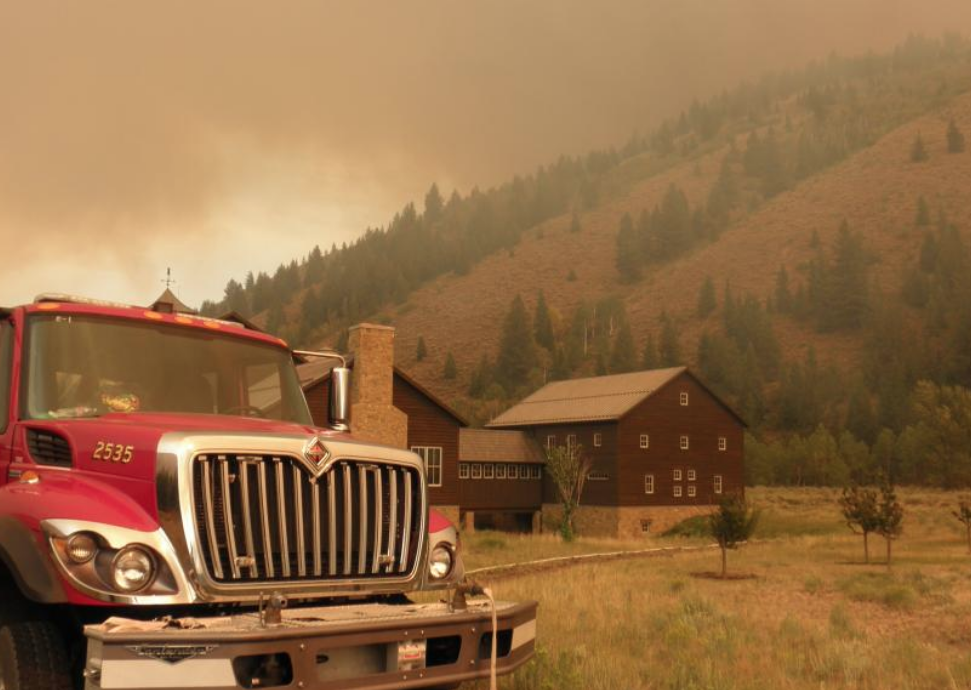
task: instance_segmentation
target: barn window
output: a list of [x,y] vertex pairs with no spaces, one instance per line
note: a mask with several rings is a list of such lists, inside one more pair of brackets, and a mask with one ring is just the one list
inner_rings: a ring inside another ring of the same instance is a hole
[[459,468],[459,479],[469,479],[469,467],[468,463],[460,463]]
[[682,495],[682,486],[680,485],[675,485],[673,488],[673,496],[676,497],[680,498]]
[[680,406],[689,406],[689,393],[683,390],[680,394]]
[[556,435],[548,435],[546,439],[546,446],[549,450],[556,446]]
[[478,463],[474,463],[471,467],[471,479],[481,479],[482,475],[482,465]]
[[673,472],[673,480],[676,481],[681,481],[682,479],[682,470],[680,469],[674,469]]
[[696,495],[696,486],[694,485],[689,485],[688,488],[688,496],[691,497],[695,497]]
[[442,447],[414,446],[410,449],[422,458],[424,462],[429,487],[438,487],[442,486]]
[[602,433],[594,433],[593,440],[593,447],[602,447]]
[[640,434],[640,449],[649,449],[649,434]]
[[514,464],[509,464],[507,467],[507,474],[509,479],[518,479],[519,475],[519,466]]
[[688,481],[695,481],[696,479],[696,471],[693,469],[688,469],[687,472],[687,477]]
[[722,475],[715,475],[713,485],[715,495],[716,494],[722,494]]
[[534,479],[542,479],[542,469],[539,465],[535,465],[531,467],[531,477]]
[[486,479],[493,479],[495,475],[495,467],[492,463],[488,463],[483,465],[483,477]]
[[507,476],[506,465],[503,463],[496,465],[496,479],[506,479]]
[[723,451],[727,450],[727,437],[718,437],[718,450]]
[[609,474],[604,471],[592,471],[587,474],[587,481],[605,481],[609,480]]
[[644,490],[645,494],[654,494],[655,488],[654,474],[649,474],[644,476]]
[[521,479],[528,480],[530,477],[530,466],[525,464],[520,466],[520,470],[519,474]]
[[574,449],[577,443],[575,434],[569,434],[566,439],[566,444],[568,449]]
[[689,450],[689,437],[686,435],[682,435],[680,438],[680,450]]
[[642,533],[650,533],[650,527],[652,522],[649,518],[640,520],[641,529]]

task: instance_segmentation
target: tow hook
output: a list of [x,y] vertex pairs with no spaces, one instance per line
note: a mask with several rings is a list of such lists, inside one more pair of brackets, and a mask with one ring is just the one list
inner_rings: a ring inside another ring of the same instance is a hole
[[278,625],[282,623],[282,611],[287,607],[288,603],[286,596],[279,592],[274,592],[265,603],[263,594],[260,595],[259,609],[260,627],[266,627],[269,625]]

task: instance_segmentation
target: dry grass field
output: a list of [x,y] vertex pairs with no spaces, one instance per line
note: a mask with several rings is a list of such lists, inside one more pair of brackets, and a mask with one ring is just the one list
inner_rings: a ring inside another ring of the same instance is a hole
[[[748,496],[764,510],[760,541],[729,555],[731,571],[755,574],[755,579],[722,581],[693,577],[698,572],[717,569],[717,552],[705,551],[580,566],[493,581],[498,598],[536,599],[541,603],[537,659],[500,685],[506,689],[539,690],[657,688],[695,690],[790,688],[930,689],[971,688],[971,562],[959,523],[950,514],[959,496],[950,492],[901,490],[906,512],[904,536],[894,544],[894,563],[890,569],[883,562],[883,540],[873,540],[874,564],[862,565],[862,541],[841,524],[835,501],[838,491],[819,489],[753,489]],[[466,539],[465,546],[471,567],[568,553],[684,543],[682,538],[657,538],[632,544],[583,540],[564,546],[551,536],[523,537],[481,533]]]

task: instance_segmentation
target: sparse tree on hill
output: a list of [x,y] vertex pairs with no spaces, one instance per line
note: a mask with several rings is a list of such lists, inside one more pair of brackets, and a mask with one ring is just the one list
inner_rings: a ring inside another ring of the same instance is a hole
[[427,349],[425,341],[423,336],[419,336],[416,349],[416,361],[421,362],[426,358],[427,354]]
[[641,358],[641,365],[643,369],[648,370],[659,368],[659,357],[653,336],[649,334],[646,339]]
[[969,553],[971,553],[971,502],[964,500],[960,500],[958,510],[952,512],[955,517],[965,526],[968,549]]
[[697,311],[699,317],[704,318],[711,314],[717,307],[717,301],[715,287],[711,277],[708,275],[700,291],[699,296]]
[[923,162],[929,159],[928,153],[921,134],[919,132],[912,145],[910,155],[910,160],[913,162]]
[[457,366],[453,354],[449,352],[446,358],[443,369],[443,375],[446,380],[454,380],[457,376]]
[[790,313],[792,310],[792,295],[789,286],[788,274],[784,266],[781,266],[776,276],[775,297],[775,307],[778,312],[783,313]]
[[552,321],[550,315],[549,309],[546,302],[543,290],[540,290],[538,296],[534,319],[534,329],[535,339],[538,344],[552,352],[554,345],[554,335]]
[[568,272],[566,278],[567,282],[576,282],[578,278],[575,270],[571,268]]
[[570,227],[570,233],[577,233],[581,232],[582,228],[579,218],[578,214],[574,213],[572,216]]
[[576,535],[575,515],[580,504],[587,476],[593,463],[586,457],[580,444],[545,448],[546,460],[546,468],[556,487],[563,510],[563,517],[560,527],[561,534],[565,541],[572,541]]
[[641,275],[641,263],[638,238],[630,214],[625,214],[621,219],[616,241],[616,266],[623,282],[632,283],[639,279]]
[[902,506],[897,498],[894,486],[890,479],[884,475],[880,488],[880,499],[878,507],[878,533],[886,539],[887,566],[891,566],[892,556],[892,542],[902,534],[902,526],[904,511]]
[[538,356],[530,316],[521,297],[517,295],[514,299],[505,320],[497,362],[496,378],[498,383],[504,387],[508,394],[522,386],[538,363]]
[[680,343],[678,334],[672,319],[665,313],[661,316],[662,328],[660,340],[659,353],[660,366],[665,367],[672,367],[679,366],[683,363]]
[[931,217],[929,205],[923,195],[918,197],[917,210],[915,220],[915,225],[919,227],[925,227],[930,225]]
[[736,549],[743,543],[750,539],[758,523],[760,515],[758,510],[751,507],[741,494],[732,493],[723,497],[718,506],[717,510],[708,516],[708,525],[711,536],[715,539],[721,549],[721,577],[725,578],[727,574],[727,550]]
[[964,135],[957,126],[955,120],[952,118],[949,123],[947,134],[948,153],[962,153],[965,149],[965,137]]
[[877,493],[875,489],[854,485],[844,487],[839,503],[842,513],[847,525],[854,533],[859,534],[863,537],[865,563],[869,563],[868,536],[872,533],[877,532],[880,526],[880,519]]

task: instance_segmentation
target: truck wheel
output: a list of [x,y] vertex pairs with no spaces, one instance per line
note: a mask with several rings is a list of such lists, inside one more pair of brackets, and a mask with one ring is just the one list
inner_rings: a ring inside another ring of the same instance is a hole
[[56,627],[48,622],[26,622],[8,625],[0,629],[0,690],[71,690],[70,666],[61,636]]

